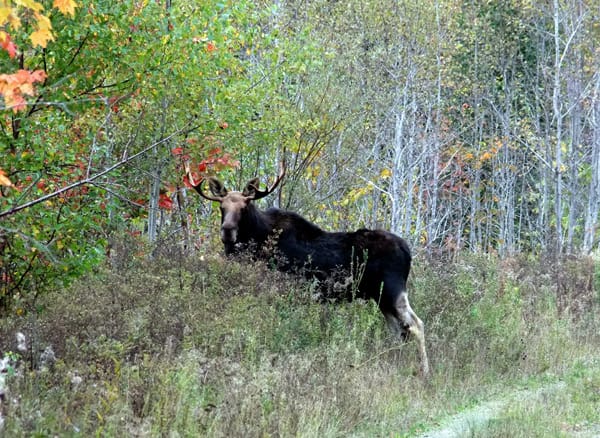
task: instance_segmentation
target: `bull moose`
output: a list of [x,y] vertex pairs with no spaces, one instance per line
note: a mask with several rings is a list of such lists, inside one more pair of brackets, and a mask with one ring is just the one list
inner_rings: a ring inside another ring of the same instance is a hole
[[423,376],[428,376],[429,368],[425,345],[424,324],[410,306],[406,287],[411,263],[410,249],[406,241],[387,231],[362,229],[352,232],[327,232],[293,212],[274,208],[263,211],[257,208],[252,201],[260,199],[273,192],[285,175],[285,166],[282,164],[277,178],[270,188],[259,190],[259,178],[251,179],[241,192],[227,190],[221,181],[212,177],[207,178],[211,195],[205,193],[202,186],[206,178],[196,184],[188,170],[189,182],[202,197],[220,203],[221,217],[220,235],[227,255],[254,248],[255,254],[264,257],[266,246],[273,247],[282,260],[277,266],[284,271],[301,270],[321,280],[341,270],[351,274],[355,266],[362,266],[360,277],[356,279],[358,286],[345,284],[348,289],[352,286],[354,296],[375,300],[393,332],[403,340],[410,334],[417,340],[421,363],[420,371]]

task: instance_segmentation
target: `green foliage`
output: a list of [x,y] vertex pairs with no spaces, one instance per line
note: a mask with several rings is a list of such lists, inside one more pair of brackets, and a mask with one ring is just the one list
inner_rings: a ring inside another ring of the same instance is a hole
[[[48,76],[27,111],[7,114],[2,123],[0,149],[2,168],[17,189],[1,187],[0,214],[5,215],[0,226],[0,310],[22,312],[34,309],[36,297],[58,284],[68,283],[101,261],[113,233],[128,230],[135,235],[145,233],[148,218],[159,215],[153,202],[159,195],[178,200],[172,215],[167,209],[170,203],[163,204],[162,223],[180,223],[192,210],[177,193],[183,188],[183,159],[190,159],[194,166],[210,157],[218,164],[208,169],[211,173],[234,165],[237,157],[243,158],[240,173],[248,178],[258,169],[274,169],[274,154],[291,134],[297,118],[292,112],[294,105],[279,88],[285,71],[281,58],[290,44],[271,23],[277,10],[255,2],[226,2],[176,3],[167,10],[159,1],[135,4],[104,0],[80,3],[73,21],[59,14],[52,15],[56,39],[45,49],[28,51],[19,59],[4,61],[30,69],[42,68]],[[12,209],[51,195],[68,185],[93,176],[154,144],[158,145],[134,160],[94,181],[94,186],[84,185],[36,206],[13,213]],[[319,57],[307,49],[302,62]],[[148,192],[148,186],[160,188]]]

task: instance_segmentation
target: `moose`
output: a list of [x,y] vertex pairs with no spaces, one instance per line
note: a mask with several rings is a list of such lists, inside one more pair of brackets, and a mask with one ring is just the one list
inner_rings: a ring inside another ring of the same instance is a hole
[[[411,264],[411,253],[406,241],[392,233],[381,230],[360,229],[354,232],[327,232],[294,212],[273,208],[264,211],[257,208],[253,202],[270,194],[275,190],[285,175],[285,167],[282,163],[277,177],[273,184],[265,190],[259,190],[259,179],[255,178],[249,181],[243,191],[228,191],[220,180],[210,177],[195,183],[188,168],[188,178],[191,185],[203,198],[220,203],[221,219],[220,237],[227,255],[235,254],[244,251],[252,251],[260,257],[270,257],[274,253],[281,259],[277,266],[282,271],[301,271],[310,276],[322,280],[344,271],[350,279],[355,271],[360,271],[353,285],[351,281],[343,283],[348,298],[357,297],[375,300],[393,333],[404,341],[410,334],[417,340],[420,358],[420,373],[424,378],[430,373],[425,345],[424,324],[410,306],[407,291],[407,281]],[[204,192],[203,184],[207,179],[211,195]],[[275,248],[270,253],[267,248]]]

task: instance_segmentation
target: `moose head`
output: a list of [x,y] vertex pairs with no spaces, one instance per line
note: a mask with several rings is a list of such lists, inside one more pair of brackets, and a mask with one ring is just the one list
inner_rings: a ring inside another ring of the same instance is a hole
[[[241,192],[228,190],[225,186],[219,179],[212,177],[202,180],[199,184],[194,184],[190,173],[188,171],[188,177],[195,190],[204,198],[213,201],[219,202],[221,213],[221,223],[220,236],[227,253],[231,253],[234,249],[236,244],[241,241],[244,242],[249,239],[244,238],[240,239],[240,228],[258,214],[258,210],[254,208],[252,201],[264,198],[275,190],[285,175],[285,166],[283,162],[280,165],[279,173],[273,184],[265,190],[259,190],[259,178],[254,178],[249,181]],[[210,194],[205,193],[203,186],[205,181],[208,181]]]

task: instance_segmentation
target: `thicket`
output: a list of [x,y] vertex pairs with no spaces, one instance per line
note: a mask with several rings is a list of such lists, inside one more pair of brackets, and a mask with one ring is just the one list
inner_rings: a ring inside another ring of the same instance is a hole
[[[429,353],[434,371],[428,383],[417,377],[418,359],[414,343],[396,344],[373,302],[321,303],[314,301],[313,284],[276,272],[258,261],[226,259],[212,255],[189,257],[179,253],[179,247],[164,245],[162,253],[150,258],[135,256],[135,247],[114,256],[112,263],[77,281],[73,286],[41,297],[37,311],[22,317],[3,318],[0,323],[0,351],[12,352],[3,404],[3,434],[9,436],[98,434],[140,436],[173,434],[223,436],[359,436],[388,435],[411,436],[435,425],[439,418],[503,391],[507,387],[522,385],[532,387],[565,378],[584,390],[563,403],[560,412],[579,413],[544,420],[544,431],[558,436],[562,428],[600,421],[594,417],[600,411],[598,365],[600,286],[597,264],[590,258],[545,258],[517,257],[509,259],[471,255],[452,260],[429,259],[423,254],[417,255],[409,286],[412,305],[425,322]],[[506,421],[518,429],[519,421]]]
[[597,248],[600,189],[600,85],[598,8],[589,0],[474,2],[465,0],[306,2],[195,1],[126,3],[113,0],[46,1],[7,4],[0,17],[0,93],[2,97],[0,131],[0,312],[25,314],[35,309],[38,296],[69,283],[101,262],[124,235],[141,235],[156,245],[175,236],[186,249],[202,248],[216,224],[214,208],[189,194],[183,177],[188,164],[197,177],[216,174],[234,188],[254,176],[272,177],[285,152],[289,171],[279,193],[266,202],[293,209],[333,231],[376,226],[394,231],[428,252],[567,253],[589,253]]

